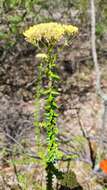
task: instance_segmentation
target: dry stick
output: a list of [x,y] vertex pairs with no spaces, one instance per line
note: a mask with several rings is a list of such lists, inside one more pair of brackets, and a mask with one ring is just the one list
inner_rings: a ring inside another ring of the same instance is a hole
[[38,160],[40,160],[40,157],[38,156],[35,155],[37,154],[30,152],[26,151],[25,149],[17,140],[7,133],[6,136],[7,136],[11,139],[20,147],[24,154],[25,154],[30,157],[34,158]]
[[6,186],[7,187],[10,189],[11,189],[11,185],[9,184],[8,183],[4,176],[2,176],[3,182]]
[[[101,77],[100,70],[98,62],[96,47],[96,36],[95,32],[96,26],[95,11],[95,6],[94,2],[95,4],[94,0],[90,0],[91,6],[91,35],[92,51],[92,56],[95,67],[96,77],[96,89],[98,96],[100,96],[101,99],[103,104],[104,110],[102,115],[102,119],[101,132],[99,143],[99,148],[101,149],[100,151],[104,149],[103,144],[103,135],[105,131],[106,124],[107,118],[106,120],[107,116],[107,95],[103,93],[102,89],[101,88]],[[100,157],[102,156],[100,155],[99,155]]]
[[18,173],[17,168],[13,160],[12,162],[13,166],[15,175],[16,177],[19,189],[19,190],[23,190],[22,186],[20,185]]
[[[22,153],[23,153],[29,157],[39,160],[41,160],[41,158],[40,157],[36,155],[36,153],[32,151],[33,152],[29,151],[29,152],[25,150],[25,148],[14,138],[10,135],[8,134],[5,135],[7,136],[11,139],[19,146],[22,151]],[[78,155],[78,156],[80,155],[76,152],[67,152],[66,150],[66,152],[62,149],[60,147],[60,149],[63,153],[64,151],[66,155]],[[62,159],[57,159],[57,161],[65,161],[72,160],[72,157],[71,159],[69,158],[60,158]],[[12,149],[6,148],[6,150],[12,151]]]
[[95,162],[94,153],[92,147],[91,140],[87,133],[87,130],[86,132],[82,122],[80,118],[80,114],[79,111],[81,110],[77,111],[78,122],[83,136],[87,141],[90,153],[90,158],[89,163],[93,164],[92,165],[92,168],[94,168]]

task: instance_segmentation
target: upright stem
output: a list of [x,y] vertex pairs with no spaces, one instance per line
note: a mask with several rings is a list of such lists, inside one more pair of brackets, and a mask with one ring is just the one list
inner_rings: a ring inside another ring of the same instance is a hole
[[46,185],[46,190],[53,190],[53,164],[54,163],[51,162],[47,163],[46,171],[47,173],[47,185],[46,183],[47,187]]
[[59,78],[56,73],[55,71],[56,63],[55,64],[56,59],[56,55],[53,55],[53,50],[51,46],[48,50],[48,58],[47,73],[47,77],[48,83],[46,91],[46,104],[45,108],[46,122],[47,140],[47,144],[48,148],[46,162],[47,180],[47,190],[53,190],[52,183],[52,179],[54,174],[53,169],[54,164],[56,159],[57,159],[58,151],[58,146],[56,141],[56,137],[58,130],[56,125],[57,119],[58,114],[56,113],[57,109],[56,98],[58,94],[59,94],[57,89],[55,86],[55,81]]

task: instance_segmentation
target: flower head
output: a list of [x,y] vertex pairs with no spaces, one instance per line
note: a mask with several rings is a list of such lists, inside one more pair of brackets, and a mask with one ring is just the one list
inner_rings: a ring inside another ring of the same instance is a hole
[[52,42],[53,42],[57,43],[63,36],[67,34],[67,35],[71,35],[77,32],[78,30],[78,28],[74,26],[70,25],[61,24],[59,23],[52,22],[48,23],[43,23],[35,25],[31,27],[23,33],[27,41],[33,44],[37,44],[36,43],[41,41],[44,40],[49,43]]

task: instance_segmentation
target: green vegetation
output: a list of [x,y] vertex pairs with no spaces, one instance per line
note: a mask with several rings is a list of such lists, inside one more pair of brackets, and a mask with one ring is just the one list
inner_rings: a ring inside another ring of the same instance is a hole
[[[42,82],[44,75],[44,73],[47,80],[47,85],[43,88],[42,93],[45,94],[45,98],[44,96],[45,102],[44,115],[43,126],[46,130],[47,136],[47,149],[45,152],[45,160],[47,176],[47,185],[46,189],[49,190],[53,190],[53,176],[57,174],[53,173],[56,171],[55,166],[56,160],[60,158],[60,155],[58,149],[58,144],[56,140],[57,134],[58,134],[57,119],[58,115],[57,111],[58,107],[56,100],[56,97],[59,95],[58,86],[59,77],[56,71],[56,63],[58,55],[57,56],[58,49],[56,53],[55,50],[56,45],[61,39],[65,35],[74,35],[72,34],[77,33],[78,29],[77,28],[72,26],[73,25],[66,25],[54,23],[46,23],[42,24],[38,24],[32,27],[31,27],[26,31],[24,33],[26,40],[35,45],[45,52],[42,54],[38,54],[37,57],[39,57],[44,60],[40,64],[38,72],[39,72],[38,77],[37,94],[35,97],[35,102],[37,101],[36,105],[37,105],[41,96]],[[35,120],[34,124],[37,129],[39,125],[39,112],[35,111],[34,118],[35,116]],[[38,111],[38,109],[40,105],[36,107]],[[44,68],[44,72],[43,70],[42,68]],[[44,159],[44,157],[40,159]],[[42,44],[42,49],[41,47]]]

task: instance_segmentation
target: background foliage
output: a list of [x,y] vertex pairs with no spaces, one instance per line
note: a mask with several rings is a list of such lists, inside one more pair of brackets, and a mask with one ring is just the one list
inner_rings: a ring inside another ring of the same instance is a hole
[[[76,16],[79,20],[80,18],[80,23],[82,24],[88,20],[89,14],[87,17],[87,13],[89,9],[89,1],[87,0],[71,0],[73,1],[68,0],[64,1],[65,0],[54,0],[56,1],[48,0],[20,0],[1,0],[0,3],[0,16],[1,20],[0,35],[0,40],[2,40],[5,45],[6,48],[10,47],[16,44],[20,37],[24,28],[25,28],[35,23],[44,22],[52,20],[56,20],[61,16],[60,14],[56,16],[52,14],[53,10],[57,8],[61,10],[61,8],[63,13],[63,9],[65,6],[65,10],[66,12],[66,8],[71,7],[75,7],[72,9],[78,9],[79,11],[77,15]],[[98,35],[102,35],[106,29],[107,21],[107,8],[106,4],[107,4],[106,0],[100,1],[102,0],[98,0],[97,2],[96,0],[97,8],[97,22],[96,31]],[[66,13],[64,12],[63,17],[62,15],[63,19],[65,16],[67,17]]]

